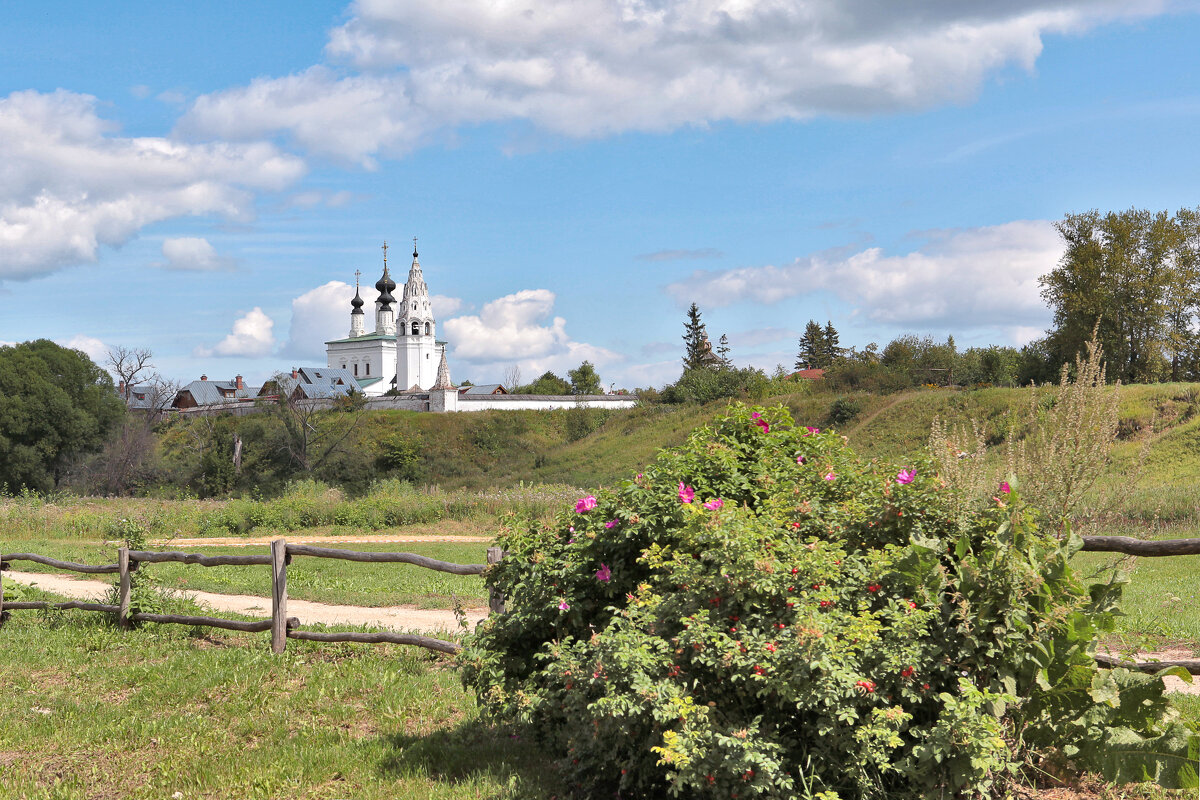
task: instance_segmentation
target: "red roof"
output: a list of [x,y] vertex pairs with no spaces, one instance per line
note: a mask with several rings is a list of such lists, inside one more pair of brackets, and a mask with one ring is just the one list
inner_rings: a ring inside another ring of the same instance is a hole
[[825,373],[825,369],[816,368],[799,370],[788,377],[815,380],[819,380],[823,379]]

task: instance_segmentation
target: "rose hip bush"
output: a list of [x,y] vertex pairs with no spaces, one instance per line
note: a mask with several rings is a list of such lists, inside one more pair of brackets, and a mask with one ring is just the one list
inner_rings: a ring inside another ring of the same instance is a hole
[[1188,730],[1170,719],[1158,678],[1097,667],[1090,656],[1096,635],[1110,626],[1117,586],[1083,589],[1067,562],[1079,539],[1059,541],[1039,530],[1037,513],[1022,506],[1016,487],[1001,486],[986,509],[962,519],[929,462],[890,466],[858,460],[837,434],[792,425],[786,410],[736,407],[617,489],[582,498],[551,525],[522,523],[499,536],[507,555],[487,576],[511,609],[480,624],[462,653],[463,677],[492,719],[526,724],[561,761],[581,796],[738,798],[992,796],[1039,759],[1101,771],[1115,780],[1157,780],[1169,786],[1195,781],[1186,759]]

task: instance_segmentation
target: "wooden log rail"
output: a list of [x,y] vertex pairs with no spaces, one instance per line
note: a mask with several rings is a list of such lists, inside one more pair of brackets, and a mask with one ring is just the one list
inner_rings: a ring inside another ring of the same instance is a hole
[[1084,536],[1082,550],[1088,552],[1112,552],[1138,556],[1157,557],[1184,555],[1200,555],[1200,538],[1169,539],[1163,540],[1145,540],[1122,536]]
[[[392,643],[417,646],[453,655],[462,648],[456,643],[420,635],[385,632],[324,632],[300,630],[298,618],[287,616],[286,568],[294,555],[347,560],[366,563],[403,563],[458,575],[481,575],[504,555],[500,548],[488,548],[486,564],[459,564],[402,552],[367,552],[288,544],[282,539],[272,540],[270,555],[208,555],[175,551],[118,550],[118,563],[109,565],[90,565],[64,561],[30,553],[0,554],[0,625],[11,610],[58,609],[78,609],[116,614],[119,626],[127,629],[137,622],[212,627],[243,632],[270,632],[273,652],[284,653],[287,639],[329,642]],[[203,616],[131,612],[132,575],[141,563],[176,562],[206,566],[272,566],[272,614],[270,619],[246,622]],[[11,569],[10,561],[26,560],[59,569],[89,574],[119,574],[117,605],[77,601],[59,602],[40,601],[4,602],[2,571]],[[488,599],[492,613],[504,613],[503,598],[493,590]]]

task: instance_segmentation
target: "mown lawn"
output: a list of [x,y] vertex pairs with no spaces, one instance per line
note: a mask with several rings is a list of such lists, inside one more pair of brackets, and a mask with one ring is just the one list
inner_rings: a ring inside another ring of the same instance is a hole
[[19,610],[0,630],[0,799],[61,800],[112,798],[354,798],[358,800],[405,798],[548,798],[562,791],[542,751],[511,732],[481,724],[473,697],[461,687],[451,659],[414,648],[389,645],[318,644],[291,640],[284,656],[271,655],[265,636],[161,624],[123,633],[97,613],[79,612],[50,615]]

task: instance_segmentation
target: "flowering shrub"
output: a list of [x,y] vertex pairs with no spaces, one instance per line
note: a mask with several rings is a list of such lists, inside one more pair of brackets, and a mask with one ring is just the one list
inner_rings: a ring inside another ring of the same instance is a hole
[[632,479],[563,513],[554,524],[522,524],[500,534],[507,556],[488,573],[488,582],[506,595],[510,613],[490,617],[470,636],[462,657],[464,679],[492,718],[527,723],[560,758],[583,796],[736,798],[772,797],[866,798],[998,794],[1023,762],[1049,754],[1122,780],[1156,779],[1168,785],[1195,780],[1185,758],[1187,729],[1166,721],[1161,681],[1151,676],[1097,669],[1090,655],[1093,638],[1111,621],[1112,587],[1085,592],[1067,563],[1079,539],[1059,541],[1039,531],[1036,513],[1023,507],[1016,487],[963,521],[928,461],[897,467],[859,461],[837,434],[793,426],[785,410],[736,407]]

